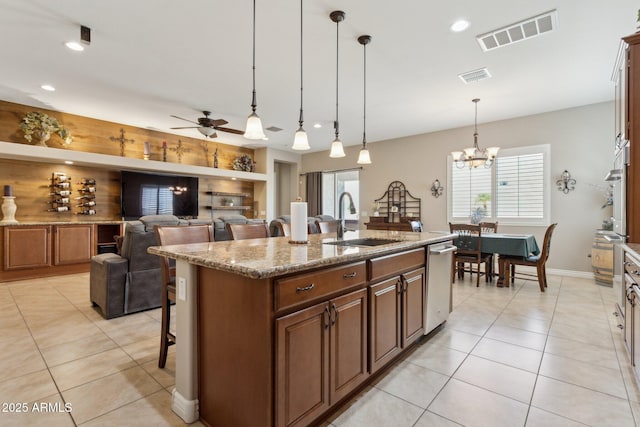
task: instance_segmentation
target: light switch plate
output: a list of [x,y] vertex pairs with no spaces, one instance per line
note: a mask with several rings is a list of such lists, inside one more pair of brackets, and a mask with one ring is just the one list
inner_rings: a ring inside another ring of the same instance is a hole
[[177,296],[179,300],[185,301],[186,299],[186,279],[182,277],[178,277]]

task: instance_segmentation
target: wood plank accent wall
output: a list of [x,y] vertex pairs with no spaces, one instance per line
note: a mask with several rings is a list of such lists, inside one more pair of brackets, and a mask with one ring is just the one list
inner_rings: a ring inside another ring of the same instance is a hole
[[[16,219],[21,222],[38,221],[120,220],[120,171],[67,165],[0,159],[0,185],[13,185],[17,206]],[[28,106],[0,101],[0,141],[26,143],[18,125],[25,114],[31,111],[42,111],[58,119],[71,133],[74,141],[69,145],[61,145],[62,141],[56,134],[47,142],[51,147],[118,156],[120,155],[120,144],[108,138],[120,138],[120,129],[124,129],[126,139],[134,139],[134,144],[126,143],[125,157],[143,158],[144,142],[150,142],[152,159],[162,160],[162,142],[167,141],[168,146],[175,148],[180,140],[183,146],[191,150],[183,155],[181,164],[212,167],[214,150],[217,146],[219,168],[231,170],[233,160],[244,153],[254,157],[254,150],[217,142],[181,136]],[[47,212],[50,189],[50,175],[54,172],[63,172],[72,177],[72,197],[78,197],[79,179],[87,177],[96,178],[96,215],[89,216],[72,214],[79,211],[73,202],[71,212],[58,213]],[[199,177],[199,218],[209,219],[212,213],[203,207],[211,204],[205,191],[244,192],[254,195],[254,184],[250,182],[235,181],[208,177]],[[167,162],[178,163],[177,154],[167,149]],[[254,206],[253,197],[244,199],[243,205]],[[254,217],[254,210],[241,212],[248,217]],[[224,213],[217,212],[216,216]]]
[[[232,163],[235,158],[244,154],[254,157],[254,150],[204,139],[192,138],[85,117],[18,104],[0,101],[0,141],[23,143],[27,143],[18,125],[27,112],[36,111],[41,111],[57,119],[66,128],[70,131],[73,141],[70,145],[62,145],[62,140],[56,135],[52,135],[47,144],[52,147],[68,149],[76,151],[104,154],[120,156],[120,143],[111,141],[110,137],[120,138],[120,129],[125,130],[125,139],[133,139],[135,143],[126,143],[125,152],[125,157],[138,158],[143,158],[144,142],[149,142],[151,147],[151,160],[162,160],[162,142],[166,140],[168,147],[175,148],[180,140],[185,148],[191,150],[184,153],[181,163],[200,166],[212,166],[214,149],[218,147],[219,169],[232,169]],[[178,155],[173,151],[167,150],[167,162],[178,163]],[[198,129],[193,129],[194,135],[199,135]],[[219,136],[224,138],[224,133],[220,132]],[[176,126],[183,125],[178,122]],[[207,154],[204,147],[208,150]]]

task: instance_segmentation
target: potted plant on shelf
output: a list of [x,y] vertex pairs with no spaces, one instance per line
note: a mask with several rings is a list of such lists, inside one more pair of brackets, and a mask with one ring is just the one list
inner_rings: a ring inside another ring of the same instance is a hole
[[72,139],[69,131],[61,125],[57,119],[41,112],[28,112],[19,124],[20,128],[24,134],[25,139],[31,143],[34,137],[38,140],[38,145],[47,147],[46,142],[50,138],[52,133],[58,134],[58,135],[64,142],[67,145],[71,143]]

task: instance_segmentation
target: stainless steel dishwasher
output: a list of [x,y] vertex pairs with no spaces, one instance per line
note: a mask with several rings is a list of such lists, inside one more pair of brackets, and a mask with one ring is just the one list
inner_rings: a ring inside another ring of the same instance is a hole
[[425,335],[446,321],[449,315],[451,306],[451,271],[452,255],[456,251],[457,247],[453,245],[452,241],[429,245],[428,256],[427,300],[425,307]]

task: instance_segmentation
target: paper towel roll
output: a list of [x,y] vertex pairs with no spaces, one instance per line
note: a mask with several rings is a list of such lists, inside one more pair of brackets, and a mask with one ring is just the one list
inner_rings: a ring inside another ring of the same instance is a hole
[[298,243],[307,242],[307,202],[292,202],[290,207],[291,215],[291,241]]

